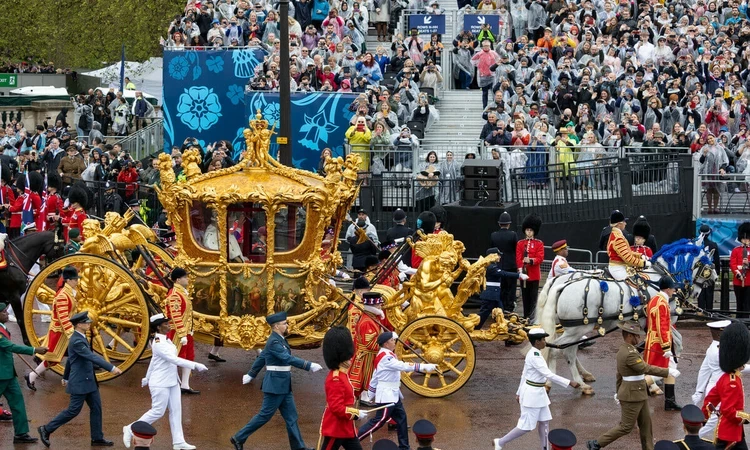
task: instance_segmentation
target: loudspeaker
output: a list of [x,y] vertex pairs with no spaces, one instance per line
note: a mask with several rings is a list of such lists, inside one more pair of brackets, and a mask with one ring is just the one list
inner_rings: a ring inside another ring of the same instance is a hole
[[494,189],[465,189],[463,197],[465,201],[487,201],[496,202],[500,199],[499,195],[499,191],[497,187]]
[[500,182],[498,178],[464,178],[464,189],[473,190],[480,190],[484,189],[489,190],[496,190],[500,188]]
[[502,173],[502,160],[486,160],[476,159],[470,160],[464,160],[462,171],[464,177],[496,178],[500,177]]

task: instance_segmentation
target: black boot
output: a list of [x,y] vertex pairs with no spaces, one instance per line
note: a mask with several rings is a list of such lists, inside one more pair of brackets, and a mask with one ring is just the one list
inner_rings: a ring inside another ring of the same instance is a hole
[[598,440],[589,440],[587,443],[587,449],[590,450],[600,450],[601,448],[597,441]]
[[664,383],[665,399],[665,408],[664,406],[665,411],[681,411],[682,407],[677,404],[675,397],[675,384],[668,384]]

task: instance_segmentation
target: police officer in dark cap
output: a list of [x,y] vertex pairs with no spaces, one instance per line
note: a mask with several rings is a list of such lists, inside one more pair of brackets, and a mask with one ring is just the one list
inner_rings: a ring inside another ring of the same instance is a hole
[[398,445],[394,442],[388,439],[381,439],[373,443],[372,450],[399,450]]
[[437,429],[433,423],[425,419],[420,419],[413,424],[412,429],[417,440],[418,445],[417,450],[440,450],[432,446]]
[[[518,238],[516,232],[510,229],[512,221],[510,214],[506,211],[500,215],[498,220],[499,230],[492,233],[490,239],[490,247],[497,248],[500,254],[511,255],[511,257],[501,258],[499,265],[499,269],[510,272],[516,272],[517,270],[515,255]],[[517,279],[513,278],[504,277],[500,279],[500,298],[504,309],[508,311],[515,311]]]
[[153,437],[157,434],[157,430],[149,423],[142,421],[137,421],[130,426],[135,444],[134,450],[149,450],[153,441]]
[[[698,237],[703,237],[703,246],[708,247],[709,253],[712,252],[712,262],[716,271],[720,271],[720,255],[718,246],[710,237],[712,230],[708,225],[702,224],[699,229]],[[702,289],[698,298],[698,306],[703,309],[713,309],[714,290],[715,284],[712,282],[708,282],[706,286]]]
[[548,434],[548,441],[551,447],[551,450],[572,450],[577,442],[576,436],[569,430],[565,429],[553,429]]
[[[393,216],[393,220],[394,224],[393,227],[389,228],[386,233],[386,237],[383,243],[383,248],[387,248],[400,245],[406,238],[414,235],[414,231],[406,225],[407,214],[400,208],[394,211]],[[404,262],[408,265],[408,262]]]
[[704,440],[699,435],[700,430],[706,420],[703,413],[700,408],[692,404],[684,405],[681,411],[681,416],[683,423],[683,427],[686,434],[684,438],[674,442],[679,450],[712,450],[716,448],[711,441]]

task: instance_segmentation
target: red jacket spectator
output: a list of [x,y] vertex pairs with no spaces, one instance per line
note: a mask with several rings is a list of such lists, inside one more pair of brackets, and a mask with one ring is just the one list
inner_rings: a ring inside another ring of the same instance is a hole
[[136,191],[138,186],[137,182],[139,178],[138,174],[134,167],[128,164],[128,167],[124,169],[119,173],[117,177],[117,181],[121,183],[126,183],[125,191],[125,195],[126,199],[130,199]]

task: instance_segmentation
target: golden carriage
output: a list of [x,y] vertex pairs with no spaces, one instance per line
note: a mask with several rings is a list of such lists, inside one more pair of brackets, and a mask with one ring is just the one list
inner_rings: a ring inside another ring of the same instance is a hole
[[[195,340],[246,349],[261,348],[270,332],[264,316],[286,310],[289,318],[288,342],[295,348],[317,347],[330,326],[347,321],[344,316],[351,309],[349,297],[329,281],[342,260],[335,241],[358,195],[358,154],[327,160],[325,177],[279,164],[269,156],[271,129],[259,114],[244,133],[248,149],[237,166],[202,174],[199,168],[200,156],[197,148],[183,152],[183,175],[176,180],[170,157],[163,153],[158,160],[162,180],[158,196],[175,231],[175,261],[140,245],[135,264],[143,258],[153,277],[147,280],[144,272],[118,274],[127,264],[119,261],[118,266],[102,265],[103,256],[75,254],[81,277],[79,309],[90,309],[95,319],[94,349],[120,361],[124,371],[140,357],[147,344],[146,331],[149,311],[163,306],[168,265],[184,267],[188,272]],[[401,338],[396,353],[406,361],[426,361],[439,364],[439,374],[407,374],[403,381],[408,388],[424,396],[441,397],[460,389],[472,375],[477,360],[472,340],[525,340],[524,321],[497,309],[489,329],[474,330],[479,318],[475,314],[463,315],[462,308],[468,297],[484,288],[486,267],[497,258],[481,258],[472,264],[463,259],[463,244],[444,231],[408,243],[423,260],[415,276],[398,291],[379,284],[373,289],[384,294],[386,316]],[[36,299],[55,294],[35,279],[31,291]],[[123,297],[123,292],[140,299],[137,312]],[[450,287],[463,273],[455,296]],[[70,256],[53,265],[58,271]],[[88,302],[89,290],[99,298]],[[29,307],[31,321],[38,310]],[[44,342],[35,332],[31,334],[38,342]],[[111,312],[127,307],[117,316]]]

